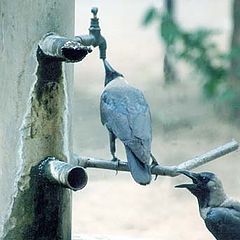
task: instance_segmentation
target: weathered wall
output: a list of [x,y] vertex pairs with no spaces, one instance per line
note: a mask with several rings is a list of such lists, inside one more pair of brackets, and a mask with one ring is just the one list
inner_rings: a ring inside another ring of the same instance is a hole
[[[0,197],[0,239],[23,239],[23,234],[21,231],[26,227],[25,223],[31,225],[37,210],[33,214],[31,207],[33,208],[30,201],[35,199],[36,195],[30,193],[29,187],[31,183],[30,173],[35,165],[46,156],[53,155],[62,159],[67,159],[71,145],[70,119],[69,110],[71,107],[69,96],[71,94],[72,82],[72,66],[65,66],[66,74],[61,74],[60,83],[53,86],[53,94],[57,93],[63,97],[46,106],[40,106],[44,98],[38,102],[35,98],[34,85],[37,79],[37,61],[36,57],[37,45],[42,36],[48,32],[55,32],[64,36],[73,36],[74,26],[74,0],[61,0],[57,1],[51,0],[16,0],[12,1],[6,0],[0,2],[0,81],[1,85],[0,92],[0,185],[1,192]],[[61,233],[64,239],[68,239],[70,235],[70,221],[69,202],[70,194],[66,189],[63,193],[67,205],[63,206],[61,211],[65,210],[66,222],[60,223],[65,229],[67,233]],[[63,117],[56,123],[53,121],[56,107],[58,107]],[[48,124],[52,125],[46,130],[41,130],[49,125]],[[66,87],[66,78],[68,83]],[[46,126],[42,125],[46,122]]]

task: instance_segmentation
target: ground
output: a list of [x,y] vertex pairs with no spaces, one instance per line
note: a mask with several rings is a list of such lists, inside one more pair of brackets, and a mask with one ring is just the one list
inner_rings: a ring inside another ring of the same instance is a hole
[[[137,87],[143,91],[151,108],[153,124],[153,153],[161,164],[170,165],[175,165],[223,144],[234,138],[239,141],[239,131],[237,127],[222,118],[214,109],[214,105],[202,97],[200,77],[184,65],[178,63],[179,83],[170,87],[164,85],[162,71],[162,62],[164,50],[156,32],[155,25],[145,30],[141,25],[141,20],[144,12],[150,1],[107,1],[94,1],[99,8],[99,16],[103,34],[108,42],[108,59],[117,70],[123,73],[129,83]],[[175,189],[174,185],[188,181],[185,177],[160,177],[150,185],[145,187],[137,185],[132,179],[129,173],[117,173],[105,170],[87,170],[89,175],[89,184],[82,190],[73,194],[73,233],[89,237],[96,236],[119,239],[133,238],[175,240],[188,239],[199,240],[203,239],[208,240],[214,239],[205,227],[199,215],[196,199],[188,191],[181,189]],[[99,109],[99,99],[103,86],[104,73],[102,64],[98,57],[98,49],[94,49],[93,53],[75,67],[75,92],[73,104],[74,113],[73,120],[74,152],[82,155],[110,159],[107,130],[100,124]],[[192,28],[200,25],[220,29],[222,33],[216,38],[222,50],[227,49],[231,30],[230,13],[231,2],[226,0],[214,1],[215,5],[206,0],[199,2],[186,0],[177,2],[177,18],[186,28]],[[239,187],[240,183],[239,171],[240,167],[239,152],[235,152],[196,169],[196,171],[214,171],[222,180],[226,191],[230,196],[240,199]],[[76,1],[76,34],[86,32],[89,25],[91,3],[87,2]],[[122,145],[118,141],[117,150],[117,156],[122,159],[126,159]],[[188,12],[195,12],[191,16]]]

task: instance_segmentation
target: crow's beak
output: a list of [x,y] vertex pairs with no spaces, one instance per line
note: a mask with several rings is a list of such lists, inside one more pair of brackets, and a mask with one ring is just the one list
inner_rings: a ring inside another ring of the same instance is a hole
[[113,69],[111,65],[105,60],[103,60],[105,71],[105,86],[110,82],[116,78],[119,77],[123,77],[123,75],[122,74],[117,72],[117,71]]
[[123,76],[122,74],[118,72],[114,69],[113,68],[109,63],[107,60],[103,60],[105,70],[106,76],[110,77],[110,76],[114,75],[115,77],[119,76],[123,77]]
[[193,183],[191,184],[182,184],[174,186],[177,188],[186,188],[190,190],[193,189],[195,189],[200,182],[199,179],[199,174],[195,173],[185,170],[179,170],[176,172],[183,174],[188,177],[192,179]]

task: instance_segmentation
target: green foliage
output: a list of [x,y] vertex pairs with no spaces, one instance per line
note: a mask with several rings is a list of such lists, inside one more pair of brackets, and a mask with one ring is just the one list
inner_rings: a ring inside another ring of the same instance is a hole
[[229,64],[229,57],[225,54],[221,53],[217,46],[212,39],[212,36],[217,33],[211,30],[204,29],[200,29],[193,31],[187,31],[181,28],[176,22],[172,16],[165,12],[161,14],[153,7],[147,11],[144,19],[143,24],[148,25],[154,21],[158,22],[159,28],[159,32],[160,36],[164,43],[166,48],[171,49],[168,54],[172,54],[176,59],[185,61],[186,62],[195,68],[198,72],[202,74],[202,78],[204,82],[203,87],[204,92],[207,97],[213,97],[217,95],[219,86],[226,78],[227,73]]
[[155,7],[151,7],[146,11],[143,21],[143,25],[148,25],[158,16],[157,11]]
[[167,47],[168,46],[175,44],[176,44],[179,39],[181,35],[180,29],[179,28],[173,20],[171,16],[167,13],[159,16],[161,20],[160,29],[160,35],[164,41]]

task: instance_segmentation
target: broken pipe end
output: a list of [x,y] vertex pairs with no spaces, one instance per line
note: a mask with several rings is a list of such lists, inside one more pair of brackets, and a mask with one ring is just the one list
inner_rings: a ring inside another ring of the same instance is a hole
[[42,177],[53,183],[58,184],[62,186],[70,189],[74,191],[80,190],[86,186],[88,179],[88,177],[86,172],[83,167],[78,166],[74,166],[68,163],[59,160],[53,157],[48,157],[47,159],[43,160],[39,167],[40,173],[40,177]]

